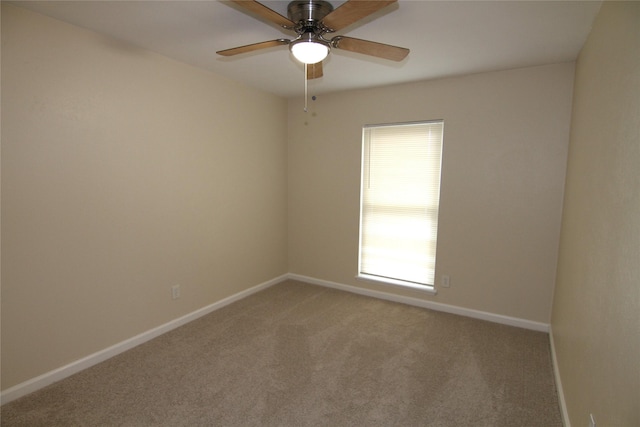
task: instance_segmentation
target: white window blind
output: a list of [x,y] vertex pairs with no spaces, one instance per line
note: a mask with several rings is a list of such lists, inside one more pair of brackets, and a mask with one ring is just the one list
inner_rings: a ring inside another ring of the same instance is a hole
[[402,284],[434,286],[440,183],[441,159],[444,121],[427,122],[387,125],[370,125],[363,128],[363,146],[359,270],[360,276]]

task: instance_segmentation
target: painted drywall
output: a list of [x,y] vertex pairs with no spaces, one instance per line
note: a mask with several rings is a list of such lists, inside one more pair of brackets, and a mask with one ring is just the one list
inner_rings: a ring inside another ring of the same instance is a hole
[[[212,74],[25,10],[2,3],[2,385],[3,390],[287,272],[286,209],[286,101]],[[181,284],[181,298],[172,301],[170,287]]]
[[[571,109],[574,63],[558,64],[318,96],[315,101],[309,100],[309,112],[304,113],[304,99],[289,100],[289,272],[297,274],[369,289],[384,291],[549,324],[555,277]],[[357,280],[361,139],[362,125],[413,121],[445,119],[436,276],[451,275],[451,288],[439,288],[436,295]],[[324,78],[330,78],[331,69],[327,65]]]
[[552,318],[552,329],[558,369],[571,426],[588,426],[589,414],[593,414],[598,426],[640,426],[640,133],[640,2],[604,2],[576,64],[575,92],[558,271]]

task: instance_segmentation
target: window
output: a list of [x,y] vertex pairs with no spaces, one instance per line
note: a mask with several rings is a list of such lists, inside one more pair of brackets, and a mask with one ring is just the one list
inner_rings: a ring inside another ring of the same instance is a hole
[[359,262],[359,277],[424,289],[434,289],[438,215],[440,187],[441,159],[444,121],[423,122],[386,125],[368,125],[363,128]]

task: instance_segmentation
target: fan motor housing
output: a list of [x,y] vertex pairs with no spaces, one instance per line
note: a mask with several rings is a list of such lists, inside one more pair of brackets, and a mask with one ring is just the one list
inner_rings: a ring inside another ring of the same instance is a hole
[[290,2],[287,9],[288,13],[288,17],[292,22],[297,23],[303,22],[306,24],[312,24],[320,21],[333,10],[333,6],[328,1],[320,0],[295,0]]

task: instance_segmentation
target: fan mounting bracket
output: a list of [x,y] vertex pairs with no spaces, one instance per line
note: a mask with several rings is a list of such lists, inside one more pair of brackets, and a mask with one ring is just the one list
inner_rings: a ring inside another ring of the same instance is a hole
[[322,33],[330,31],[329,29],[324,27],[321,22],[329,13],[333,11],[333,6],[328,1],[322,0],[295,0],[290,2],[287,8],[288,18],[297,25],[295,29],[298,34],[313,31],[317,33]]

